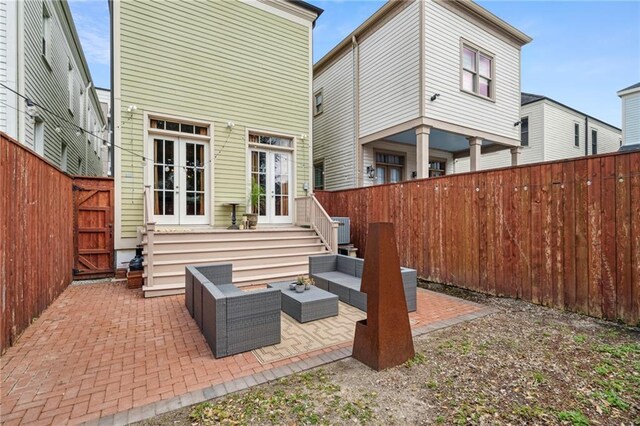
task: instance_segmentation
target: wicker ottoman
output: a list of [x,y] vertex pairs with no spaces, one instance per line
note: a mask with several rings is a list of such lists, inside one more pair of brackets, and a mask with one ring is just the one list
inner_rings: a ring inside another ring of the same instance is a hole
[[338,296],[314,286],[302,293],[298,293],[294,290],[289,290],[290,281],[267,284],[269,288],[273,288],[280,289],[282,294],[281,301],[282,311],[298,321],[302,323],[338,315]]

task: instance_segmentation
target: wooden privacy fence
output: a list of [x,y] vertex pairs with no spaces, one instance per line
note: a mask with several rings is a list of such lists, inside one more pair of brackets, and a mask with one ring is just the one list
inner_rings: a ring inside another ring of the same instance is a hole
[[369,222],[388,221],[394,223],[402,264],[417,269],[420,275],[431,281],[449,284],[488,294],[518,298],[535,303],[636,325],[640,322],[640,152],[596,156],[496,170],[470,173],[334,192],[320,192],[315,195],[331,216],[347,216],[351,218],[351,240],[364,253]]
[[1,305],[0,320],[0,354],[4,352],[29,325],[33,319],[39,316],[71,282],[74,265],[74,199],[73,192],[74,178],[60,170],[17,142],[0,132],[0,301]]

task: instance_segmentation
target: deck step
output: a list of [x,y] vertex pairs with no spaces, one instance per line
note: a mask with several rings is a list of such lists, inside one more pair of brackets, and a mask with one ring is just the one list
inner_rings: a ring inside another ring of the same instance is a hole
[[[308,260],[309,256],[329,253],[317,234],[312,229],[298,228],[269,228],[260,230],[240,231],[200,229],[196,230],[160,230],[154,234],[153,277],[153,286],[144,286],[145,297],[178,294],[184,291],[184,270],[186,265],[202,265],[212,263],[231,263],[233,267],[233,282],[239,286],[244,286],[291,279],[308,273]],[[148,255],[147,236],[143,235],[143,254]],[[145,277],[148,271],[148,266],[145,261]]]

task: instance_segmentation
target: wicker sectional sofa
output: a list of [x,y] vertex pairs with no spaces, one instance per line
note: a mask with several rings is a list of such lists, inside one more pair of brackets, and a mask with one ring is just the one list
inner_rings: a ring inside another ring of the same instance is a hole
[[[338,295],[339,300],[364,311],[367,309],[367,298],[365,293],[360,292],[360,286],[364,263],[363,259],[341,255],[320,255],[309,257],[309,276],[313,278],[317,287]],[[400,267],[407,306],[409,312],[416,311],[417,283],[417,274],[416,270]]]
[[232,284],[232,264],[214,264],[203,266],[186,266],[185,304],[190,315],[194,318],[216,358],[224,357],[281,342],[281,292],[277,289],[264,289],[252,291],[242,291]]

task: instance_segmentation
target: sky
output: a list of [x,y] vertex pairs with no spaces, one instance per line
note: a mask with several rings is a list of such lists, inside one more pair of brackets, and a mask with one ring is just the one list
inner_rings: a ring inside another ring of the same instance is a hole
[[[640,81],[640,1],[540,1],[480,0],[479,4],[534,39],[522,49],[522,91],[544,95],[618,127],[621,122],[620,100],[615,92]],[[109,75],[109,17],[107,0],[69,0],[74,19],[96,86],[108,88],[110,84]],[[318,19],[314,32],[314,61],[318,60],[355,29],[386,2],[378,0],[307,0],[326,11]]]

